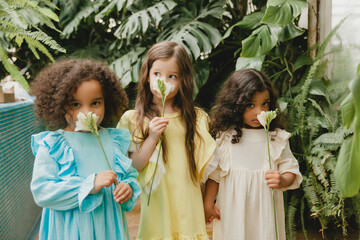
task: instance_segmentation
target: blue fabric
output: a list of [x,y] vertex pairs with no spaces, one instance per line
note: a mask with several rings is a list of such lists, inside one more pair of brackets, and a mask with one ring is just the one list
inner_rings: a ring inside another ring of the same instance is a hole
[[42,217],[40,227],[39,239],[129,239],[127,225],[124,211],[131,211],[141,191],[137,181],[138,174],[131,164],[131,160],[126,155],[130,140],[129,131],[120,129],[108,129],[100,128],[99,134],[112,170],[118,175],[118,181],[127,183],[133,188],[133,194],[130,200],[120,205],[114,201],[112,193],[114,186],[100,190],[97,194],[89,194],[94,186],[94,181],[96,174],[109,169],[98,141],[92,133],[72,132],[60,130],[53,132],[48,131],[33,135],[31,144],[35,159],[31,188],[35,202],[43,208]]

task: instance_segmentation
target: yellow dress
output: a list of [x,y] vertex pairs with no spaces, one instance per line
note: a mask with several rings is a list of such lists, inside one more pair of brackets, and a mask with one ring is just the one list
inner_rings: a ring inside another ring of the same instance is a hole
[[[146,190],[142,192],[141,203],[141,216],[139,230],[137,239],[165,239],[169,240],[182,239],[187,240],[194,239],[208,239],[206,228],[200,182],[205,172],[206,167],[213,155],[216,145],[208,131],[208,115],[202,110],[196,108],[197,116],[197,129],[201,136],[202,140],[195,137],[195,157],[199,178],[199,182],[196,186],[191,179],[185,148],[185,128],[180,116],[180,112],[164,115],[170,120],[165,132],[167,144],[168,158],[164,167],[166,172],[161,176],[158,186],[152,190],[150,204],[147,206],[148,195]],[[134,131],[136,128],[136,119],[137,113],[134,109],[125,113],[118,124],[117,128],[124,128],[129,130],[132,136],[134,142],[138,142],[139,131]],[[155,166],[154,161],[149,161],[149,163],[139,174],[139,182],[143,190],[150,182]],[[157,156],[158,145],[153,154]],[[148,125],[146,121],[144,125]]]

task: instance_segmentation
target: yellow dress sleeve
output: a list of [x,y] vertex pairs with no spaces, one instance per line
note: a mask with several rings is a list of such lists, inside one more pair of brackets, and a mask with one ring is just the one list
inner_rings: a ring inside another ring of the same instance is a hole
[[195,158],[197,164],[198,176],[200,181],[203,179],[204,173],[209,162],[211,160],[214,153],[216,147],[216,143],[214,139],[212,137],[209,132],[209,118],[207,114],[207,113],[200,109],[196,109],[197,113],[197,130],[201,138],[197,137],[196,135],[195,141],[196,145]]

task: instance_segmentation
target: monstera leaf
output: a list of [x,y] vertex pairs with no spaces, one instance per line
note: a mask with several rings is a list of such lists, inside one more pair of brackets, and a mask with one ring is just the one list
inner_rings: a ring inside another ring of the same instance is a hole
[[307,4],[308,3],[304,0],[269,0],[267,3],[267,8],[264,16],[262,20],[263,23],[270,24],[287,25],[293,22],[294,19],[306,8]]

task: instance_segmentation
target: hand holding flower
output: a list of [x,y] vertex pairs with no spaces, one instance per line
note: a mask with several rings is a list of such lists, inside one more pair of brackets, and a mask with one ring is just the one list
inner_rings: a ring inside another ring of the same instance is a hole
[[267,185],[268,183],[269,188],[278,189],[280,189],[288,187],[293,184],[294,181],[296,177],[295,174],[294,174],[290,172],[286,172],[282,174],[279,171],[270,169],[265,172],[265,180],[267,180]]
[[[154,81],[153,88],[153,89],[159,93],[160,93],[162,104],[162,111],[161,116],[163,117],[164,115],[166,98],[170,92],[174,90],[174,86],[171,84],[164,81],[166,80],[157,77]],[[166,123],[156,119],[152,122],[153,124],[152,129],[155,134],[161,132],[160,143],[160,149],[159,149],[157,158],[154,171],[152,175],[152,176],[149,193],[148,198],[147,205],[149,205],[151,196],[152,189],[158,164],[159,157],[161,152],[162,142],[162,134],[165,129],[168,122]]]
[[133,192],[133,191],[130,185],[124,182],[120,182],[116,187],[113,192],[114,198],[115,201],[119,203],[123,203],[131,199]]
[[161,135],[165,130],[169,122],[169,120],[163,117],[154,117],[149,123],[149,137],[151,138],[157,142],[160,140],[161,136]]
[[91,192],[91,194],[95,194],[99,192],[103,187],[109,187],[113,184],[117,185],[118,183],[117,179],[117,175],[114,171],[110,170],[105,170],[107,171],[100,172],[100,173],[96,175],[94,182],[94,187]]

